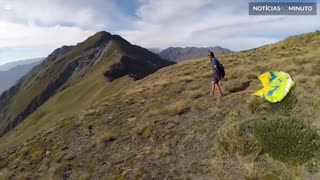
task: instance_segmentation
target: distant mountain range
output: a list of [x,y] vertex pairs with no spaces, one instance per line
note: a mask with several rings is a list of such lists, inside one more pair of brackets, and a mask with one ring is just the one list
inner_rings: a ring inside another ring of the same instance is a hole
[[159,54],[162,50],[159,48],[148,48],[148,50],[154,53]]
[[41,62],[44,58],[32,58],[34,59],[29,59],[16,61],[8,63],[1,65],[0,66],[0,71],[7,71],[17,66],[26,65],[28,65]]
[[228,49],[218,46],[214,47],[188,47],[184,48],[178,47],[170,47],[160,52],[159,55],[163,58],[172,61],[179,62],[185,60],[191,59],[204,57],[207,56],[208,52],[208,50],[212,51],[216,54],[226,54],[234,52]]
[[6,64],[0,66],[0,94],[5,90],[12,86],[20,78],[28,72],[35,66],[39,64],[43,59],[44,58],[35,58],[37,59],[33,59],[18,61]]

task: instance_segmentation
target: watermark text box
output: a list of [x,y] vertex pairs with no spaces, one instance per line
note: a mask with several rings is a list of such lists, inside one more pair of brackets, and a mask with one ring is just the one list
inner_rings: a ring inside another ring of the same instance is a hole
[[249,5],[249,15],[317,15],[317,3],[315,2],[293,2],[295,3],[287,2],[250,2]]

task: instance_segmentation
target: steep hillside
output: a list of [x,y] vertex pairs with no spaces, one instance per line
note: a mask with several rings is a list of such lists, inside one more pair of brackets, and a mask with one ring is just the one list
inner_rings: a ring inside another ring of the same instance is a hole
[[[320,156],[319,112],[320,98],[320,33],[312,33],[293,37],[278,43],[242,52],[219,56],[220,61],[225,65],[226,77],[221,83],[226,96],[222,98],[210,95],[210,87],[212,79],[212,72],[208,58],[179,63],[162,69],[139,81],[132,81],[126,76],[116,80],[100,89],[102,96],[96,90],[104,79],[100,76],[86,75],[71,87],[64,90],[38,109],[14,130],[10,132],[0,139],[2,154],[0,158],[0,179],[44,179],[212,179],[319,179]],[[261,85],[256,76],[269,70],[282,70],[290,73],[297,84],[285,100],[277,104],[271,104],[252,96],[253,92],[260,89]],[[47,126],[45,130],[13,147],[5,149],[10,144],[21,141],[26,133],[26,128],[44,129],[43,124],[35,123],[39,120],[51,122],[54,117],[56,122]],[[92,102],[102,99],[82,112],[72,108],[82,101],[72,101],[77,98],[87,101],[89,93],[95,93]],[[51,113],[74,111],[73,115],[63,116],[49,115]],[[58,104],[62,105],[61,109],[52,111]],[[96,67],[105,70],[104,66]],[[96,69],[91,74],[98,73]]]
[[170,47],[164,50],[159,53],[162,58],[167,59],[171,61],[179,62],[185,60],[191,59],[198,58],[206,57],[208,53],[208,49],[209,50],[213,51],[216,55],[232,53],[232,51],[228,49],[220,47],[221,46],[218,46],[214,47],[206,47],[202,48],[196,47],[188,47],[184,48],[178,47]]
[[28,72],[35,66],[39,64],[40,64],[41,60],[28,64],[22,65],[18,65],[8,70],[4,71],[0,71],[0,94],[5,90],[9,88],[15,84],[18,80]]
[[[49,121],[72,112],[77,112],[81,109],[90,106],[91,103],[97,101],[106,94],[110,93],[108,87],[108,79],[113,80],[127,75],[131,75],[135,77],[142,78],[159,69],[172,63],[163,60],[158,56],[140,47],[132,45],[121,37],[104,32],[100,32],[75,46],[65,46],[56,50],[44,60],[42,64],[38,66],[25,76],[14,86],[0,96],[0,136],[9,131],[27,118],[37,117],[27,122],[34,124],[34,121],[50,125]],[[40,114],[32,113],[41,107],[42,109],[50,105],[54,101],[53,105]],[[51,98],[55,99],[47,103]],[[68,108],[68,112],[64,111]],[[139,68],[134,67],[139,66]]]

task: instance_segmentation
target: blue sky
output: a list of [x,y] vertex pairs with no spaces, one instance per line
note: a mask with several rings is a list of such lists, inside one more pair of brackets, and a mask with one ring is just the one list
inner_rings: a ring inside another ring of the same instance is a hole
[[276,42],[288,36],[315,31],[320,28],[320,16],[248,16],[248,0],[154,0],[0,0],[0,64],[12,61],[46,56],[55,49],[63,45],[72,45],[84,40],[96,32],[103,30],[122,36],[131,42],[149,48],[165,48],[171,46],[214,46],[218,45],[235,50],[242,50]]

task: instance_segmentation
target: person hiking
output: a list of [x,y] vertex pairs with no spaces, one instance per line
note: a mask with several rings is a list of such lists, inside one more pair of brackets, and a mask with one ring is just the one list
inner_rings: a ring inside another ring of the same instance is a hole
[[223,71],[220,67],[222,66],[217,58],[215,58],[215,56],[213,52],[209,51],[209,53],[208,55],[210,59],[212,68],[213,70],[213,78],[212,85],[211,94],[214,95],[216,85],[220,93],[220,96],[223,97],[224,95],[219,84],[220,80],[223,78],[224,74],[224,68]]

